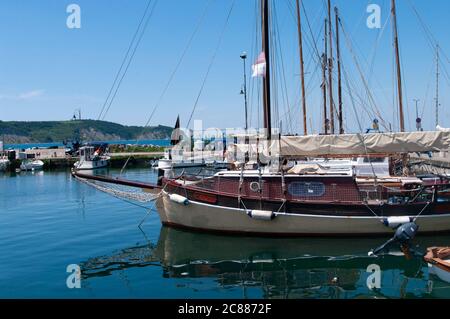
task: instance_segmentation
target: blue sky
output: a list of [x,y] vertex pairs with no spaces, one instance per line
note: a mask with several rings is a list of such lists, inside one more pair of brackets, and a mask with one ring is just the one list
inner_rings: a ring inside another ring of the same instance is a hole
[[[97,118],[148,0],[34,0],[22,1],[2,0],[0,6],[0,120],[68,120],[77,108],[81,108],[83,118]],[[189,118],[233,0],[159,0],[145,35],[115,100],[105,119],[128,125],[144,125],[163,90],[200,17],[209,3],[205,18],[188,51],[157,112],[150,124],[173,125],[179,113],[184,124]],[[243,99],[239,93],[242,82],[242,63],[239,56],[243,50],[249,53],[249,64],[257,57],[255,0],[236,0],[222,41],[193,118],[202,119],[206,127],[230,127],[243,126]],[[434,124],[434,57],[410,3],[415,6],[446,54],[450,57],[450,45],[447,34],[450,29],[450,2],[446,0],[421,1],[417,0],[398,0],[398,18],[404,79],[407,128],[414,129],[415,109],[414,98],[420,99],[419,112],[424,115],[424,127],[430,130]],[[339,7],[344,26],[383,119],[398,128],[397,109],[393,100],[392,49],[391,24],[381,31],[368,29],[366,7],[372,2],[382,7],[382,25],[389,18],[390,0],[333,0],[333,4]],[[277,27],[280,41],[276,48],[282,53],[284,72],[278,71],[278,117],[289,132],[300,132],[299,71],[296,25],[289,6],[295,4],[294,0],[276,0]],[[321,124],[320,73],[315,68],[311,37],[304,15],[305,56],[308,86],[308,126],[317,132]],[[368,106],[357,101],[355,111],[347,93],[344,100],[346,126],[349,131],[358,131],[357,117],[364,128],[370,125],[371,117],[365,110]],[[344,65],[354,86],[352,93],[364,97],[366,91],[344,37],[341,33]],[[317,36],[322,28],[324,13],[324,0],[303,0],[313,33]],[[450,126],[449,97],[449,80],[441,75],[441,126]],[[249,79],[251,125],[258,126],[258,101],[256,97],[260,79]],[[74,2],[81,7],[81,29],[68,29],[66,7]],[[442,57],[446,69],[450,70],[449,61]],[[318,48],[322,50],[322,42],[319,37]]]

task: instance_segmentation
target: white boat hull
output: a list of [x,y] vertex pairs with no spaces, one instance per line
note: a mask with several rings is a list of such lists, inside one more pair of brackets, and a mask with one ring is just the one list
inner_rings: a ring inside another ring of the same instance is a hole
[[86,161],[76,162],[74,165],[75,169],[80,170],[91,170],[95,169],[104,168],[108,166],[109,164],[109,159],[99,159],[101,160],[91,161]]
[[[393,234],[393,230],[383,225],[379,217],[347,217],[287,214],[280,213],[272,220],[266,221],[253,219],[247,215],[245,210],[211,205],[193,201],[189,201],[188,205],[179,204],[170,199],[168,194],[164,193],[158,201],[157,206],[161,221],[165,225],[192,229],[194,230],[230,233],[239,233],[281,236],[339,236],[350,235],[355,236]],[[437,216],[424,216],[416,219],[421,232],[442,232],[450,230],[450,211],[449,214]]]
[[435,265],[428,264],[429,269],[429,273],[436,276],[440,279],[448,283],[450,283],[450,272],[442,269]]
[[172,160],[162,159],[158,161],[158,169],[169,169],[184,168],[203,167],[207,165],[203,162],[188,161],[174,162]]
[[39,170],[43,169],[44,165],[44,162],[37,160],[38,161],[26,162],[21,164],[20,167],[21,170],[26,171]]

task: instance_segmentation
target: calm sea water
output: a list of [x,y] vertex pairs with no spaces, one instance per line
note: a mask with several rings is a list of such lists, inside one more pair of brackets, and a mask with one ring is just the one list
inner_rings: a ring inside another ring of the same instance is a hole
[[[376,259],[366,257],[368,251],[382,243],[385,239],[273,239],[217,236],[180,231],[161,227],[158,216],[152,212],[141,229],[137,226],[147,213],[144,209],[121,201],[73,180],[68,172],[0,175],[0,298],[450,298],[450,285],[429,275],[427,267],[419,260],[408,261],[401,257],[391,255]],[[81,289],[68,289],[66,267],[72,264],[80,265],[82,271]],[[367,288],[368,266],[376,263],[381,268],[381,288],[374,292]],[[422,248],[434,245],[450,245],[450,236],[422,237],[416,243]],[[156,175],[149,170],[127,171],[127,178],[154,182]]]
[[[170,146],[170,140],[138,140],[140,141],[132,140],[116,140],[112,141],[105,141],[107,142],[101,141],[95,143],[105,143],[117,145],[145,145],[166,146]],[[6,149],[18,149],[41,148],[58,147],[62,147],[65,145],[62,143],[33,143],[29,144],[5,144],[4,147]]]

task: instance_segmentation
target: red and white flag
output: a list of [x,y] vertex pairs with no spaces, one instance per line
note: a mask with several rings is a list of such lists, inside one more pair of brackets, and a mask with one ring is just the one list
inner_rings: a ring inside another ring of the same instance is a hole
[[255,64],[252,65],[252,68],[253,72],[252,77],[260,77],[260,76],[264,77],[266,74],[266,63],[265,54],[263,51],[259,56],[255,63]]

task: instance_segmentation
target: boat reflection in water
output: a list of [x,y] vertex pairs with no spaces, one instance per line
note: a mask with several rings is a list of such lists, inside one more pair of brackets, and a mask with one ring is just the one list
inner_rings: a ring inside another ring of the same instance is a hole
[[[185,280],[190,282],[198,280],[202,285],[213,285],[212,289],[238,289],[243,291],[235,297],[288,298],[446,298],[450,298],[450,286],[429,275],[426,264],[419,259],[407,260],[400,254],[394,253],[377,258],[367,257],[367,252],[380,243],[380,239],[282,239],[235,237],[220,236],[187,232],[163,227],[157,245],[151,244],[125,249],[111,256],[92,258],[81,265],[84,280],[111,275],[114,271],[125,271],[132,268],[152,266],[162,267],[163,278]],[[418,243],[422,247],[427,247],[433,242],[433,238],[419,238]],[[379,277],[380,288],[370,290],[367,283],[376,283]],[[381,273],[371,272],[378,267]],[[445,242],[450,243],[450,238],[444,237]]]

